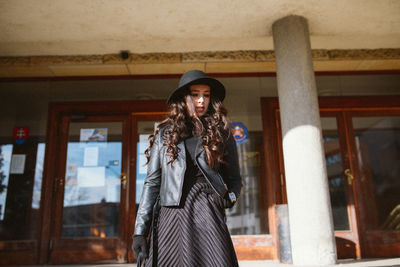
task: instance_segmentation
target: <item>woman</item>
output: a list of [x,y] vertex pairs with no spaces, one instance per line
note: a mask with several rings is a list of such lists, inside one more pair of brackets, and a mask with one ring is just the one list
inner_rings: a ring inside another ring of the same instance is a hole
[[[225,221],[225,208],[231,208],[235,203],[242,187],[235,142],[230,132],[225,109],[222,104],[225,94],[225,88],[218,80],[208,77],[200,70],[190,70],[181,77],[178,88],[172,92],[167,102],[171,109],[169,115],[156,129],[155,134],[149,137],[150,145],[146,152],[148,168],[141,199],[137,214],[132,248],[137,258],[140,251],[146,259],[145,266],[179,267],[184,266],[191,267],[202,266],[229,267],[238,265],[232,242]],[[149,251],[146,240],[152,224],[152,232]]]

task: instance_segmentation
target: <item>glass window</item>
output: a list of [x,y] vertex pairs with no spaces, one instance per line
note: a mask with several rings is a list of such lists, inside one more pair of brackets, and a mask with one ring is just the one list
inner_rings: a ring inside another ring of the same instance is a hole
[[400,230],[400,117],[370,117],[366,118],[360,117],[353,117],[353,127],[354,127],[361,184],[362,195],[368,209],[365,215],[368,219],[367,226],[368,230]]
[[262,175],[262,169],[261,169],[263,150],[263,136],[262,132],[256,132],[252,133],[249,133],[246,141],[237,143],[237,147],[238,151],[240,170],[243,181],[243,186],[240,198],[234,207],[226,211],[227,217],[227,225],[232,235],[255,234],[263,234],[268,233],[268,218],[266,196],[265,192],[266,188],[266,182]]
[[45,144],[43,143],[39,143],[38,146],[36,158],[36,163],[34,181],[33,193],[32,202],[32,208],[35,209],[39,209],[40,205],[40,201],[42,184],[42,179],[44,162],[45,148]]
[[159,122],[153,121],[138,121],[137,126],[138,144],[137,142],[136,173],[136,212],[138,207],[142,193],[145,179],[147,174],[147,165],[145,166],[147,159],[144,153],[149,145],[148,137],[153,133],[156,126]]
[[243,184],[242,192],[235,206],[231,209],[226,210],[228,229],[232,235],[248,235],[269,234],[268,215],[268,208],[267,177],[264,176],[265,171],[264,140],[262,118],[262,114],[260,100],[261,96],[276,96],[276,82],[275,77],[248,77],[246,78],[222,78],[220,79],[227,89],[226,99],[224,101],[224,105],[228,111],[228,115],[232,122],[232,132],[237,142],[237,146],[240,170]]
[[[41,182],[41,178],[43,169],[44,144],[29,140],[21,144],[9,144],[0,146],[0,218],[0,240],[26,240],[35,239],[38,229]],[[24,159],[14,166],[13,160],[16,160],[15,156]]]
[[345,181],[343,166],[341,153],[341,149],[338,134],[336,118],[321,117],[321,121],[322,129],[326,164],[332,210],[335,231],[336,230],[350,230],[349,222],[346,192],[346,179]]
[[12,144],[8,144],[6,145],[0,145],[0,221],[4,220],[4,216],[6,204],[7,189],[8,183],[9,175],[13,145]]
[[[62,229],[62,237],[114,237],[119,235],[119,223],[120,195],[121,183],[119,178],[121,173],[122,145],[121,139],[122,127],[122,123],[118,122],[90,123],[91,122],[71,122],[70,127],[65,178]],[[88,137],[82,140],[82,136],[86,136],[86,132]]]

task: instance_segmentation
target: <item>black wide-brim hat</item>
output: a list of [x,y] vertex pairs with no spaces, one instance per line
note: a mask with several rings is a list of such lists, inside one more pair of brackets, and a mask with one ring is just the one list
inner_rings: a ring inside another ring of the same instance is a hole
[[223,84],[216,79],[207,76],[203,71],[197,70],[190,70],[183,74],[180,79],[179,83],[178,88],[173,91],[170,95],[167,101],[167,104],[170,105],[173,103],[183,99],[185,93],[185,89],[191,85],[198,84],[204,84],[210,86],[211,94],[212,98],[215,98],[222,102],[225,97],[225,88]]

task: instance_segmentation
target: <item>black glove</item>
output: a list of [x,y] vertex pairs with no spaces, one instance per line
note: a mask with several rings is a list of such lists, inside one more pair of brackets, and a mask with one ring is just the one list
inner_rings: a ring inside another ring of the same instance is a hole
[[134,252],[135,257],[138,258],[140,252],[142,252],[142,256],[145,258],[149,257],[148,256],[148,251],[146,237],[142,235],[134,235],[133,238],[132,249]]
[[[235,203],[232,202],[229,198],[228,192],[222,200],[223,206],[226,209],[231,208],[233,207]],[[202,190],[202,191],[208,194],[216,194],[214,190],[210,187],[208,187],[203,189]]]

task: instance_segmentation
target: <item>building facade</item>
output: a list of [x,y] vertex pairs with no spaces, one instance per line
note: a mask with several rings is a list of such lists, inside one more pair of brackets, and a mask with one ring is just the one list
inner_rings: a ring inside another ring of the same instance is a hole
[[[220,80],[228,88],[225,102],[237,142],[243,186],[241,198],[235,207],[227,211],[227,222],[239,259],[277,259],[301,263],[295,251],[311,251],[314,243],[325,248],[333,246],[329,253],[313,263],[323,263],[323,258],[359,258],[400,256],[400,31],[400,5],[395,1],[354,1],[353,5],[339,1],[327,11],[323,4],[311,1],[295,4],[284,1],[278,4],[250,1],[253,7],[239,7],[228,1],[221,1],[227,12],[211,13],[213,5],[209,0],[193,11],[195,4],[183,6],[173,1],[172,7],[151,8],[144,1],[140,7],[127,3],[94,5],[94,1],[69,5],[62,1],[43,9],[31,6],[29,2],[12,4],[0,1],[3,23],[0,30],[5,37],[0,46],[0,264],[51,264],[105,262],[131,262],[135,260],[130,248],[136,211],[146,171],[143,165],[148,136],[167,111],[165,100],[178,83],[181,73],[191,69],[199,69]],[[282,28],[271,28],[278,19],[289,22],[295,12],[303,23],[306,40],[291,40],[299,31],[291,32],[291,25],[300,26],[297,20]],[[314,149],[304,131],[310,125],[318,131],[320,152]],[[286,51],[295,51],[305,43],[305,52],[285,59]],[[321,240],[322,229],[331,229],[332,241]],[[16,21],[20,13],[29,9],[33,11],[21,19],[19,27]],[[70,11],[81,24],[73,23],[66,18]],[[325,204],[317,196],[324,188],[326,184]],[[133,22],[121,22],[129,10]],[[61,27],[56,31],[51,24],[40,24],[49,21]],[[314,166],[324,171],[321,175],[315,175]],[[313,158],[322,152],[322,164]],[[294,83],[285,90],[286,80]],[[130,28],[132,35],[122,38]],[[151,17],[154,24],[143,23]],[[91,13],[105,16],[104,21]],[[318,124],[306,123],[314,118]],[[195,23],[202,17],[205,23]],[[93,28],[100,37],[96,40]],[[114,20],[107,20],[110,12]],[[311,162],[311,167],[300,168]],[[65,31],[63,39],[59,31]],[[315,94],[315,99],[306,97]]]

